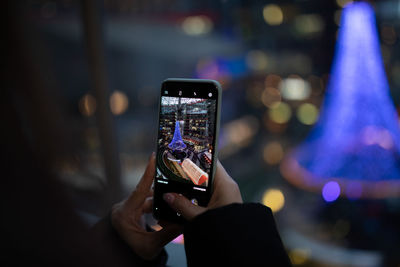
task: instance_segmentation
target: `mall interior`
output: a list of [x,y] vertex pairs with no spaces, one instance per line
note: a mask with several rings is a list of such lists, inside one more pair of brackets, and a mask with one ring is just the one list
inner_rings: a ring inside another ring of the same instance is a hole
[[206,187],[208,186],[208,181],[212,166],[212,156],[214,149],[214,145],[216,130],[216,100],[195,98],[186,98],[161,96],[157,149],[157,165],[161,174],[161,178],[191,184],[200,185]]
[[[209,167],[213,123],[207,125],[208,114],[198,112],[205,106],[216,109],[207,100],[185,104],[178,119],[173,104],[162,108],[164,119],[157,125],[161,83],[168,78],[192,78],[217,80],[222,86],[221,120],[218,141],[218,158],[231,176],[239,185],[244,201],[262,203],[272,209],[281,237],[293,266],[359,267],[400,266],[400,41],[400,0],[353,1],[349,0],[202,0],[119,0],[89,1],[90,12],[81,1],[29,0],[19,3],[24,14],[20,21],[34,29],[28,32],[31,42],[26,44],[36,51],[37,65],[43,69],[45,80],[69,121],[68,133],[75,141],[73,158],[67,158],[57,165],[57,174],[73,200],[78,214],[91,226],[109,212],[110,205],[133,190],[141,177],[151,153],[160,145],[167,147],[172,139],[178,120],[183,133],[182,137],[195,153],[191,158],[198,166]],[[182,235],[166,246],[169,266],[186,266],[184,239]],[[158,129],[166,141],[157,140]]]

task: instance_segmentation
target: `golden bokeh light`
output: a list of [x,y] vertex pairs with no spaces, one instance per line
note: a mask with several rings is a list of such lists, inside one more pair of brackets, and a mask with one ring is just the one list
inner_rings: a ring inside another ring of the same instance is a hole
[[263,9],[263,16],[266,23],[270,25],[274,26],[282,24],[283,20],[283,14],[282,10],[278,5],[272,4],[267,4]]
[[282,124],[288,122],[291,117],[292,114],[291,109],[289,105],[283,102],[280,102],[272,107],[269,111],[269,116],[272,121]]
[[262,203],[270,208],[271,208],[272,212],[275,213],[279,211],[283,208],[285,203],[285,199],[284,195],[280,189],[269,189],[265,191],[262,198]]
[[129,101],[128,98],[125,93],[116,90],[116,91],[113,92],[110,97],[110,106],[111,112],[115,115],[120,115],[124,113],[127,109],[129,105]]
[[86,94],[80,99],[79,104],[79,111],[85,116],[89,116],[87,117],[94,115],[97,106],[96,101],[96,99],[90,94]]
[[301,248],[297,248],[292,250],[288,253],[289,255],[289,257],[293,265],[301,265],[305,263],[310,257],[311,256],[311,252],[309,249]]
[[263,157],[265,162],[271,165],[274,165],[280,163],[283,158],[284,154],[284,152],[282,146],[279,142],[270,142],[272,143],[268,143],[264,148],[263,153]]
[[315,123],[317,121],[319,113],[318,109],[315,105],[308,103],[303,103],[305,104],[301,104],[297,110],[297,113],[296,113],[298,120],[302,123],[306,125],[311,125]]
[[189,35],[202,35],[208,33],[212,30],[213,26],[211,19],[206,16],[202,15],[198,16],[190,16],[184,19],[182,23],[182,28],[185,33]]

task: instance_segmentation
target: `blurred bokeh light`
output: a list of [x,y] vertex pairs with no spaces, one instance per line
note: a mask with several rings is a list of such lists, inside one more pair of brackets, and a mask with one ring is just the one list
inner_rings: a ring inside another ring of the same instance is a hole
[[282,10],[278,5],[274,4],[268,4],[270,5],[266,5],[263,10],[263,17],[267,24],[272,25],[280,25],[283,21],[283,14]]
[[296,114],[299,121],[303,123],[303,124],[310,125],[314,124],[317,121],[318,117],[318,109],[312,104],[308,103],[304,103],[299,106]]
[[263,193],[262,202],[263,204],[271,208],[271,209],[274,213],[280,211],[284,206],[285,202],[285,198],[281,190],[272,188],[267,190],[266,190],[264,194]]
[[129,101],[127,97],[124,92],[119,91],[115,91],[111,94],[110,99],[110,104],[111,112],[115,115],[120,115],[124,113],[128,108],[129,104]]
[[79,109],[82,114],[86,116],[91,116],[95,113],[96,109],[96,99],[90,94],[85,94],[84,97],[83,95],[79,101]]
[[309,83],[300,77],[295,75],[293,75],[283,80],[280,85],[280,90],[282,94],[283,98],[287,99],[288,100],[303,100],[308,98],[311,92]]
[[330,181],[323,186],[322,191],[322,195],[325,201],[330,202],[335,201],[339,196],[341,191],[338,183],[334,181]]
[[266,163],[272,165],[280,163],[284,155],[284,152],[281,144],[280,143],[275,141],[276,142],[271,142],[265,145],[263,152],[263,157]]
[[288,122],[290,120],[292,113],[290,106],[286,103],[282,102],[280,102],[275,105],[274,104],[268,112],[270,119],[275,122],[281,124]]
[[182,28],[185,33],[189,35],[200,35],[209,33],[212,29],[213,28],[213,24],[211,20],[206,16],[191,16],[186,18],[185,18],[182,23]]

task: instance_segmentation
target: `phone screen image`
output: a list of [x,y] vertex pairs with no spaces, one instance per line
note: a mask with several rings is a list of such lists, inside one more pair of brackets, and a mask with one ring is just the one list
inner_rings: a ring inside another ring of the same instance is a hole
[[167,83],[163,85],[160,101],[158,133],[157,144],[154,208],[155,213],[164,207],[160,195],[167,192],[175,192],[180,193],[191,199],[194,204],[207,205],[213,175],[215,150],[216,141],[218,97],[219,92],[213,84],[191,82],[179,83]]

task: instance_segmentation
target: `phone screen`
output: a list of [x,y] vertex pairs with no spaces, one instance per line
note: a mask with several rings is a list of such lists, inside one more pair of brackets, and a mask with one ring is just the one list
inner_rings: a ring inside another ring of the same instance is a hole
[[168,80],[163,83],[160,100],[156,163],[155,191],[153,208],[155,216],[172,220],[176,219],[181,216],[172,211],[162,199],[163,194],[169,192],[181,193],[190,199],[194,204],[204,206],[208,204],[215,166],[215,156],[216,136],[218,128],[218,101],[220,92],[218,84],[212,81],[207,82],[195,80]]

